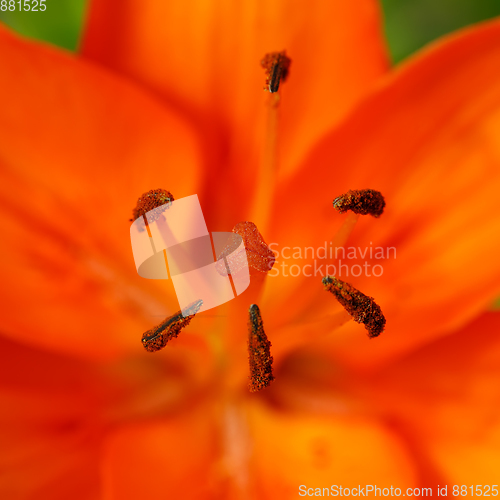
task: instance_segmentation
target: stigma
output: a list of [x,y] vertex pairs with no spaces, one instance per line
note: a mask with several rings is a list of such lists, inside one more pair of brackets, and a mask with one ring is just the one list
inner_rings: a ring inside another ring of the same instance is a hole
[[322,281],[326,290],[332,293],[343,307],[356,322],[364,324],[370,338],[374,338],[380,335],[385,328],[386,320],[379,306],[375,303],[374,299],[365,295],[348,283],[332,276],[325,276]]
[[264,90],[274,93],[279,90],[280,81],[286,81],[289,71],[291,60],[286,54],[286,50],[280,52],[275,52],[267,53],[261,61],[261,65],[266,71],[266,82]]
[[268,273],[274,265],[275,261],[275,255],[264,240],[256,225],[252,222],[246,221],[238,223],[233,227],[232,232],[239,235],[242,239],[245,247],[246,256],[249,266],[255,270],[264,273]]

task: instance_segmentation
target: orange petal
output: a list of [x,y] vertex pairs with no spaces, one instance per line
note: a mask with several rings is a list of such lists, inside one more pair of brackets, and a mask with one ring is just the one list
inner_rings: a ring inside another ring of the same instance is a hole
[[50,47],[25,41],[0,28],[0,57],[2,61],[0,144],[0,201],[3,262],[1,268],[2,332],[15,338],[64,351],[93,355],[109,355],[140,347],[140,334],[160,321],[177,305],[171,283],[145,280],[137,275],[132,257],[129,230],[131,213],[139,195],[152,188],[165,187],[180,197],[196,192],[198,180],[197,144],[190,129],[170,111],[142,91],[103,70]]
[[[313,488],[311,496],[318,492],[315,488],[329,489],[334,485],[345,488],[357,488],[361,485],[375,485],[380,488],[408,488],[416,484],[411,460],[397,436],[379,420],[361,414],[320,412],[308,415],[304,411],[282,412],[255,402],[250,407],[250,426],[253,442],[253,452],[251,469],[255,477],[254,487],[259,494],[254,498],[272,499],[277,498],[294,498],[299,495],[299,488]],[[357,490],[353,495],[360,496]]]
[[[500,292],[500,214],[497,194],[500,189],[500,75],[497,68],[500,55],[500,20],[495,20],[446,39],[426,50],[392,75],[360,105],[340,128],[332,133],[314,150],[293,181],[283,185],[275,205],[275,227],[267,241],[287,245],[318,248],[333,239],[334,225],[340,219],[331,205],[333,198],[349,189],[372,188],[382,192],[388,204],[379,221],[367,216],[361,220],[347,245],[363,251],[371,247],[396,248],[396,255],[384,260],[373,258],[344,259],[342,264],[382,264],[383,275],[353,277],[344,271],[336,276],[350,282],[364,293],[374,297],[387,316],[387,330],[378,339],[368,342],[361,325],[353,325],[333,337],[331,345],[341,358],[361,364],[374,363],[451,331],[486,308]],[[327,312],[318,277],[305,279],[288,279],[288,286],[268,278],[267,296],[276,311],[290,308],[290,300],[301,299],[307,309],[321,304],[318,314]],[[326,259],[317,264],[340,264],[334,259]]]
[[[103,443],[111,428],[124,422],[149,418],[184,407],[199,399],[200,385],[206,383],[206,369],[200,368],[209,356],[194,361],[196,374],[185,361],[185,357],[171,349],[160,359],[145,355],[116,363],[82,360],[22,345],[0,336],[0,467],[4,474],[0,486],[0,497],[5,498],[49,498],[54,500],[100,498],[102,483],[99,470]],[[199,422],[203,422],[203,416],[198,415]]]
[[312,144],[340,119],[387,68],[387,57],[383,39],[378,5],[372,0],[296,2],[276,1],[215,2],[200,0],[194,2],[142,0],[129,1],[126,6],[118,0],[93,1],[83,45],[83,54],[152,88],[194,120],[205,140],[205,157],[208,167],[207,182],[213,182],[210,193],[220,186],[218,205],[224,203],[228,189],[239,196],[236,206],[228,203],[219,217],[232,225],[244,219],[255,179],[255,170],[263,150],[267,93],[263,91],[265,76],[259,62],[267,52],[286,50],[292,61],[289,79],[282,85],[283,99],[280,109],[279,153],[281,169],[286,172],[295,169]]
[[2,409],[0,416],[0,468],[5,472],[0,487],[1,498],[50,498],[56,500],[71,498],[81,500],[98,497],[100,485],[98,463],[104,424],[101,418],[103,406],[117,397],[109,382],[98,376],[95,365],[19,345],[0,337],[0,405]]
[[208,412],[190,411],[180,416],[158,421],[149,421],[143,424],[138,423],[120,428],[111,434],[105,446],[102,464],[104,500],[121,500],[143,498],[151,499],[180,498],[190,500],[221,498],[217,476],[217,471],[220,466],[217,462],[216,430]]
[[498,412],[500,398],[498,389],[500,382],[500,313],[486,313],[453,335],[435,342],[388,366],[365,387],[368,397],[373,399],[374,404],[414,441],[420,452],[423,464],[431,464],[450,485],[489,485],[497,483],[498,471],[500,464],[500,418]]
[[258,397],[237,410],[227,412],[222,435],[214,422],[215,413],[205,408],[193,408],[183,414],[166,419],[122,427],[113,433],[106,444],[102,468],[106,500],[135,498],[142,496],[153,499],[168,496],[185,499],[212,498],[289,498],[297,494],[300,484],[329,488],[334,476],[336,484],[351,487],[361,484],[376,484],[380,487],[408,487],[415,484],[412,464],[397,436],[380,421],[360,414],[307,414],[303,412],[280,412],[258,402]]

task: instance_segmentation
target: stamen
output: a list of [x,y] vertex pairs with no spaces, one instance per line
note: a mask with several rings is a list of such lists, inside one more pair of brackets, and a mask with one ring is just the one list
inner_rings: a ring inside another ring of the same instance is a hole
[[149,352],[155,352],[161,350],[172,338],[176,338],[182,329],[186,327],[194,317],[203,304],[203,300],[199,300],[190,304],[183,310],[167,318],[161,323],[155,327],[145,332],[142,337],[142,342],[145,349]]
[[145,224],[147,225],[147,221],[144,215],[148,212],[153,211],[149,217],[151,223],[159,219],[164,211],[169,208],[174,200],[173,196],[170,192],[163,189],[155,189],[143,194],[138,200],[136,206],[133,210],[133,218],[129,221],[134,221],[140,217],[143,216]]
[[256,392],[268,387],[274,379],[272,372],[272,368],[273,358],[270,354],[271,343],[268,339],[263,328],[263,324],[259,308],[255,303],[249,307],[249,332],[248,345],[250,372],[250,376],[249,391]]
[[363,323],[368,332],[368,336],[371,338],[377,337],[385,328],[386,320],[379,306],[375,303],[373,298],[366,296],[351,285],[332,276],[325,276],[322,281],[325,289],[333,294],[344,308],[352,317],[357,323]]
[[274,93],[278,91],[280,83],[280,81],[286,81],[289,71],[291,60],[286,55],[286,51],[279,52],[267,53],[261,61],[261,65],[266,71],[266,85],[264,90]]
[[266,54],[260,63],[266,70],[267,77],[265,90],[271,92],[267,104],[267,122],[264,136],[263,149],[255,179],[256,186],[253,205],[250,214],[250,218],[258,223],[260,228],[265,231],[270,223],[270,216],[272,209],[273,196],[275,192],[278,167],[278,137],[279,121],[278,112],[280,104],[279,83],[288,77],[291,60],[286,56],[285,51]]
[[383,195],[378,191],[370,189],[366,189],[364,190],[350,190],[346,193],[338,197],[333,201],[333,205],[340,213],[344,213],[349,210],[357,214],[364,215],[369,214],[377,218],[382,215],[385,205],[385,201]]
[[249,266],[256,270],[267,274],[272,268],[275,262],[275,255],[274,253],[265,242],[261,234],[254,223],[248,221],[244,221],[235,225],[232,231],[240,236],[243,240],[245,247],[248,263]]

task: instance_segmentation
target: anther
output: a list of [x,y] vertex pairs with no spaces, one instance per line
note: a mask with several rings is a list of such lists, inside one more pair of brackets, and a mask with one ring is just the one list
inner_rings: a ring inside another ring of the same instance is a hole
[[133,218],[129,221],[134,221],[147,213],[152,211],[148,217],[150,222],[153,222],[159,219],[164,211],[169,208],[174,200],[173,196],[170,192],[163,189],[154,189],[142,194],[138,200],[132,214]]
[[375,303],[374,299],[365,295],[348,283],[331,276],[323,277],[322,281],[326,290],[331,292],[348,313],[349,313],[356,322],[364,324],[370,338],[377,337],[385,328],[386,320],[379,306]]
[[247,221],[236,224],[232,230],[232,232],[238,234],[243,240],[247,257],[248,265],[256,270],[267,274],[272,268],[275,262],[275,255],[274,253],[265,242],[261,234],[254,223]]
[[161,350],[172,338],[176,338],[182,329],[186,327],[198,312],[204,303],[201,299],[190,304],[183,310],[167,318],[157,326],[145,332],[142,337],[142,343],[145,349],[149,352],[155,352]]
[[266,71],[266,85],[264,90],[274,93],[278,91],[280,83],[280,81],[285,81],[288,75],[291,59],[286,56],[286,51],[274,52],[266,54],[261,61],[261,65]]
[[250,373],[249,391],[256,392],[268,387],[274,379],[272,372],[272,368],[273,358],[270,353],[271,342],[268,339],[263,328],[263,324],[259,308],[255,303],[249,307],[249,330],[248,345]]
[[333,202],[334,208],[341,213],[347,212],[349,210],[357,214],[364,215],[369,214],[377,218],[382,215],[385,205],[385,200],[382,194],[378,191],[370,189],[365,189],[363,190],[350,190],[346,193],[337,197]]

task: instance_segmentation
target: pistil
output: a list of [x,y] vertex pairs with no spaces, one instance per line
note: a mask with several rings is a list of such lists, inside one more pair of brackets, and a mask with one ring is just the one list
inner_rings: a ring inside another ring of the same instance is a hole
[[[243,241],[245,249],[237,254],[233,253],[237,250],[240,240],[231,241],[217,257],[218,263],[216,267],[219,273],[224,276],[230,274],[237,274],[247,263],[250,268],[259,272],[267,274],[272,268],[275,262],[275,254],[267,245],[257,227],[254,223],[247,221],[243,221],[235,225],[232,232],[240,236]],[[230,257],[231,263],[231,271],[227,270],[223,259]]]

